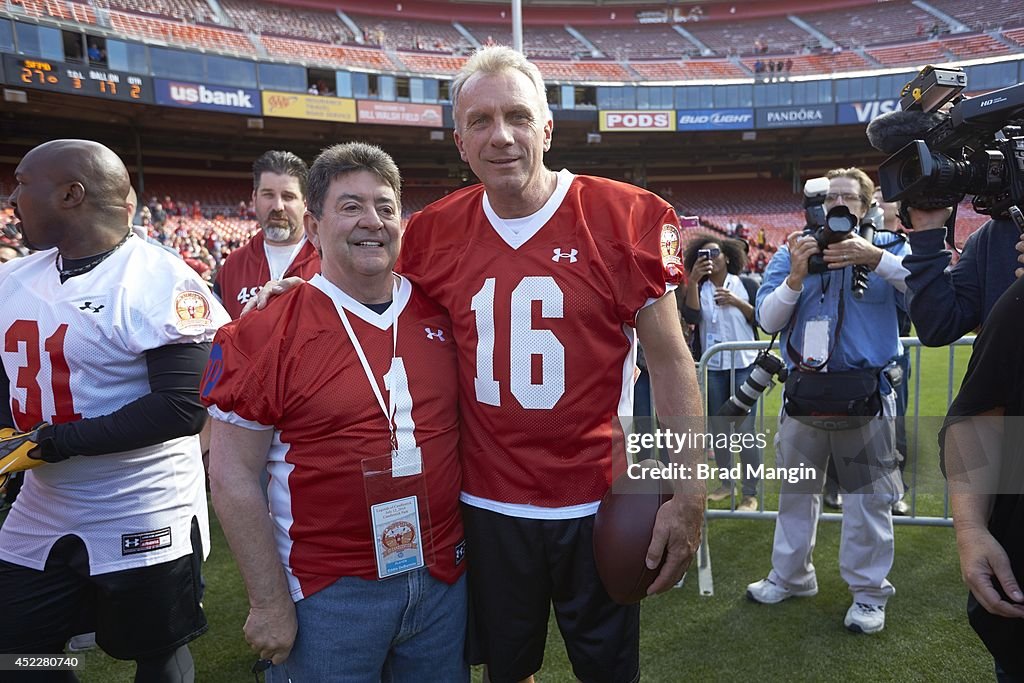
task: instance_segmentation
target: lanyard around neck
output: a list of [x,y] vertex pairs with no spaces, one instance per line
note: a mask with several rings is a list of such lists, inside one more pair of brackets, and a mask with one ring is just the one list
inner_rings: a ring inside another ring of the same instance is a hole
[[[359,359],[367,379],[381,409],[387,419],[392,449],[397,449],[397,442],[395,434],[394,417],[395,411],[393,391],[389,391],[387,404],[386,405],[376,378],[357,337],[342,306],[337,307],[343,325],[349,337]],[[396,310],[398,305],[397,298],[398,291],[397,282],[393,282],[393,294],[390,309],[391,315],[392,341],[392,362],[389,366],[389,372],[396,356],[397,342],[398,317]]]

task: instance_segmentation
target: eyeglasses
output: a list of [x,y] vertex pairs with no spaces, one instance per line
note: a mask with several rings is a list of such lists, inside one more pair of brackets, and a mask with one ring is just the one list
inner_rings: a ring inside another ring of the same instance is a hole
[[825,201],[833,203],[837,201],[841,198],[847,203],[860,202],[862,197],[855,193],[827,193],[825,196]]

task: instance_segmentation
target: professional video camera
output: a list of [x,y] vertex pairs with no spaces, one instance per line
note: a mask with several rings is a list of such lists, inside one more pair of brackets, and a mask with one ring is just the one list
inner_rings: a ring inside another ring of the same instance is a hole
[[738,387],[737,392],[726,401],[717,411],[716,416],[726,418],[731,422],[738,421],[747,416],[759,398],[772,383],[773,378],[777,377],[779,382],[784,383],[789,373],[782,359],[765,349],[758,355],[753,364],[751,374],[743,384]]
[[[972,204],[976,212],[995,217],[1009,216],[1023,229],[1024,218],[1020,208],[1024,201],[1024,140],[1020,126],[1024,121],[1024,82],[969,99],[959,94],[967,85],[966,75],[961,69],[926,66],[902,91],[901,110],[875,118],[867,128],[868,139],[875,148],[890,155],[879,167],[881,186],[886,201],[902,201],[906,206],[927,209],[955,206],[968,194],[973,195]],[[938,110],[952,100],[953,105],[947,113]]]

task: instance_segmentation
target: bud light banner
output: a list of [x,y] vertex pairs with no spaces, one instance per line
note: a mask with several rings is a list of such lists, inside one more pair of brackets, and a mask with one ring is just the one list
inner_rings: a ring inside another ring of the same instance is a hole
[[155,79],[155,97],[158,104],[171,106],[259,116],[262,112],[262,104],[259,90],[221,86],[215,86],[178,81],[171,81],[163,79]]
[[677,131],[730,130],[745,130],[754,128],[754,116],[753,109],[747,108],[737,108],[735,109],[700,110],[680,110],[676,111],[677,119]]
[[756,128],[761,129],[827,126],[835,125],[836,119],[836,111],[834,105],[814,105],[761,108],[756,109]]
[[880,100],[863,102],[845,103],[837,105],[837,124],[846,124],[867,123],[881,115],[899,110],[899,100],[895,99]]

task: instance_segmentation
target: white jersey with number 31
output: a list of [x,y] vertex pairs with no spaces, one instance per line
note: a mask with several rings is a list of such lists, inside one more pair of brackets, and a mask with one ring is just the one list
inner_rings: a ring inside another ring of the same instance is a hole
[[[108,414],[150,392],[145,351],[172,344],[210,341],[217,328],[229,318],[194,271],[163,249],[132,237],[93,270],[60,282],[55,249],[38,253],[0,268],[0,356],[9,383],[10,407],[18,429],[27,430],[44,421],[59,424]],[[199,519],[206,549],[208,536],[204,477],[197,437],[191,436],[123,453],[76,457],[29,471],[17,502],[0,531],[0,559],[42,570],[52,544],[63,535],[75,534],[86,543],[93,575],[169,561],[190,553],[190,525],[193,515]]]

